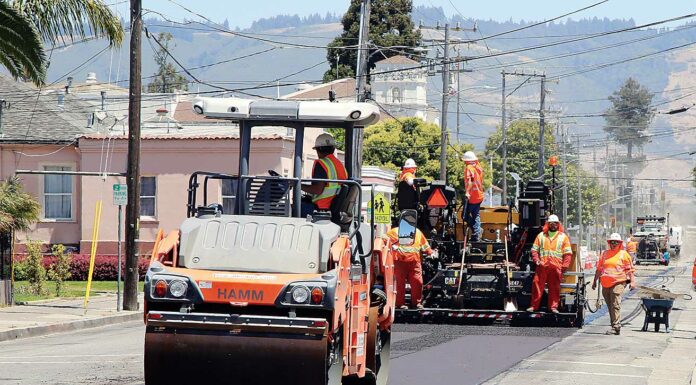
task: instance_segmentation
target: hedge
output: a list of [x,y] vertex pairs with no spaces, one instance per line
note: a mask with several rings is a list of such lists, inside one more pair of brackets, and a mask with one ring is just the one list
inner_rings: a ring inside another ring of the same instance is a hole
[[[95,263],[93,276],[93,280],[100,281],[113,281],[117,280],[117,264],[118,257],[110,255],[97,255],[95,258]],[[90,255],[82,254],[73,254],[70,259],[70,272],[71,276],[68,280],[79,281],[86,281],[88,277],[90,259]],[[20,256],[15,259],[15,280],[27,280],[24,258]],[[142,280],[146,274],[149,264],[149,258],[140,258],[138,265],[139,279]],[[43,256],[43,265],[47,269],[56,262],[56,256]],[[122,274],[125,275],[125,257],[122,260]]]

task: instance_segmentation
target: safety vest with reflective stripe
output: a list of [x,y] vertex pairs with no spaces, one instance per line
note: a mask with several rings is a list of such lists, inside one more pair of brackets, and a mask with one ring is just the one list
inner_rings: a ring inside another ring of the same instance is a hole
[[390,229],[386,234],[385,237],[392,242],[392,244],[397,246],[395,253],[394,260],[406,262],[421,261],[421,254],[431,254],[432,250],[429,245],[427,240],[421,231],[416,229],[413,245],[399,245],[398,227]]
[[540,258],[541,264],[545,264],[549,263],[560,268],[562,265],[564,255],[572,254],[572,250],[570,241],[566,234],[560,231],[558,231],[553,238],[549,238],[547,234],[543,232],[539,233],[533,245],[532,250],[537,252]]
[[470,194],[469,203],[473,204],[477,204],[482,202],[484,198],[483,179],[483,171],[479,163],[474,164],[467,164],[465,172],[465,180],[467,192]]
[[[318,164],[326,171],[327,179],[340,180],[346,180],[348,176],[344,164],[332,154],[331,154],[323,158],[315,160],[315,164]],[[333,182],[328,182],[321,193],[313,197],[312,202],[316,205],[318,209],[326,210],[330,208],[331,203],[333,199],[338,193],[340,189],[340,184]]]
[[600,275],[600,281],[603,288],[610,288],[616,285],[625,283],[628,279],[628,274],[634,270],[631,256],[624,250],[619,249],[619,251],[609,250],[604,251],[597,265]]
[[411,180],[415,179],[415,176],[413,172],[412,171],[404,170],[401,175],[400,178],[400,182],[407,182],[410,178]]
[[626,251],[629,253],[636,253],[637,251],[637,242],[631,241],[629,241],[626,245]]

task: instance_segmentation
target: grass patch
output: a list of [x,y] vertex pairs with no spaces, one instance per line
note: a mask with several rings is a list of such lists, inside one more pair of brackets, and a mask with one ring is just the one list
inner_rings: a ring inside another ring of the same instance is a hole
[[[51,281],[46,282],[46,293],[39,295],[32,294],[29,289],[29,281],[16,281],[14,288],[14,296],[16,302],[21,302],[32,301],[56,298],[55,293],[55,284]],[[64,294],[60,298],[80,297],[84,297],[87,285],[87,281],[65,281],[63,290]],[[93,281],[90,293],[93,295],[103,293],[116,293],[117,290],[116,281]],[[138,282],[138,291],[143,291],[143,282]],[[123,291],[123,284],[120,289]]]

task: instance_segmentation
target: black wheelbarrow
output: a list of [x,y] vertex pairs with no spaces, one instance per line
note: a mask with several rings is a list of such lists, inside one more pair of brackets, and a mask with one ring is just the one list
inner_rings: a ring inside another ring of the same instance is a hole
[[642,307],[645,312],[645,317],[642,331],[647,331],[650,323],[654,323],[654,331],[659,332],[660,328],[660,324],[665,324],[665,332],[669,333],[669,317],[674,301],[674,299],[641,298],[642,302]]

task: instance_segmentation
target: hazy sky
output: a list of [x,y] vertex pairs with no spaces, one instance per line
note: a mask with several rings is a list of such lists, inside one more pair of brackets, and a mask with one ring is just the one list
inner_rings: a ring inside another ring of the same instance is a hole
[[[254,19],[282,14],[297,14],[301,16],[318,12],[323,15],[327,12],[343,14],[349,5],[348,0],[195,0],[173,0],[216,21],[229,20],[230,26],[248,27]],[[467,17],[500,20],[545,20],[593,4],[600,0],[490,0],[484,1],[462,0],[414,0],[414,5],[421,5],[442,7],[447,15],[457,14],[456,8]],[[696,12],[696,0],[609,0],[608,2],[573,16],[573,18],[593,17],[632,18],[639,24]],[[178,19],[195,17],[169,0],[143,0],[143,8],[153,9]],[[128,1],[117,6],[124,18],[128,18]]]

